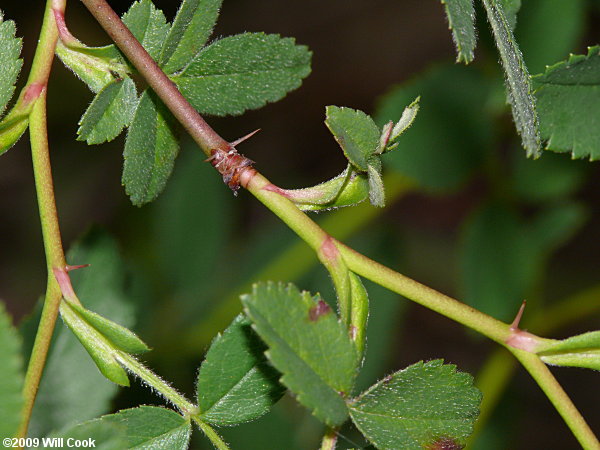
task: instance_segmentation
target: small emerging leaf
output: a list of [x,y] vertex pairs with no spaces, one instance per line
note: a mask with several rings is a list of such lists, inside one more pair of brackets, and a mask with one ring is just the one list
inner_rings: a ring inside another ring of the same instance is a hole
[[183,94],[199,112],[217,115],[237,115],[247,110],[261,107],[268,102],[273,102],[283,98],[285,94],[299,87],[302,81],[310,72],[311,52],[304,46],[296,45],[294,39],[281,37],[273,34],[255,33],[246,33],[218,40],[204,48],[182,72],[172,78]]
[[22,66],[23,61],[19,58],[22,46],[22,42],[20,38],[15,37],[16,28],[13,21],[3,21],[3,15],[0,10],[0,67],[2,68],[0,71],[0,116],[4,111],[6,106],[13,95],[17,78]]
[[69,304],[69,303],[63,300],[60,305],[60,312],[64,322],[71,330],[75,335],[94,361],[102,374],[111,381],[122,386],[129,386],[129,380],[127,374],[115,358],[115,350],[110,344],[102,335],[79,316]]
[[21,357],[21,343],[18,334],[12,325],[11,320],[5,309],[4,304],[0,302],[0,366],[2,371],[2,375],[0,379],[0,411],[0,438],[9,438],[15,435],[20,423],[21,413],[23,402],[22,389],[24,377],[22,370],[23,363]]
[[471,62],[474,58],[474,52],[476,45],[475,14],[473,0],[441,0],[444,5],[450,29],[452,30],[453,39],[457,50],[457,61],[467,64]]
[[179,145],[174,130],[175,124],[171,114],[153,92],[146,90],[142,95],[137,106],[126,140],[124,154],[124,165],[122,181],[131,200],[134,205],[140,206],[155,199],[163,189],[172,171],[175,159],[179,150]]
[[300,293],[296,286],[270,283],[259,283],[254,286],[252,294],[243,296],[242,300],[247,314],[253,321],[255,330],[268,345],[267,357],[278,370],[283,373],[281,381],[296,394],[298,401],[311,410],[316,417],[330,426],[339,426],[348,418],[348,410],[344,400],[351,392],[357,372],[360,357],[344,325],[339,322],[335,314],[318,296],[315,300],[307,291]]
[[351,321],[351,335],[360,355],[363,355],[365,349],[367,324],[369,313],[369,301],[368,294],[359,276],[352,272],[349,273],[351,296],[351,305],[350,309]]
[[285,196],[295,203],[302,211],[315,211],[335,209],[341,207],[355,205],[363,201],[368,197],[369,191],[368,177],[364,174],[356,172],[350,164],[344,171],[344,172],[330,180],[309,188],[290,190],[284,190]]
[[116,348],[128,353],[143,353],[151,350],[138,336],[126,328],[116,323],[109,320],[104,317],[86,309],[82,306],[70,302],[69,305],[80,317],[100,333]]
[[538,157],[541,150],[541,142],[539,128],[539,121],[536,109],[536,104],[528,73],[520,50],[517,44],[503,9],[495,0],[483,0],[483,1],[499,52],[506,78],[508,97],[516,127],[522,139],[522,143],[529,157]]
[[442,360],[435,360],[426,363],[420,362],[385,378],[373,386],[349,404],[350,412],[353,421],[366,438],[379,449],[398,450],[421,450],[425,448],[437,448],[434,444],[444,442],[455,445],[438,448],[463,448],[467,437],[472,433],[474,423],[479,413],[481,394],[473,385],[473,379],[469,374],[457,372],[455,365],[444,365]]
[[373,164],[369,164],[368,167],[369,193],[369,198],[372,205],[378,207],[384,207],[385,203],[385,193],[383,181],[381,173],[381,165],[379,162],[378,166]]
[[177,72],[191,62],[196,55],[206,43],[212,31],[217,19],[222,0],[184,0],[178,11],[168,35],[163,45],[160,61],[162,69],[169,74]]
[[124,127],[130,124],[137,102],[137,95],[135,85],[131,78],[126,78],[123,80],[118,80],[110,83],[103,88],[96,96],[82,117],[79,123],[78,136],[78,140],[83,140],[90,144],[98,144],[112,140],[120,134]]
[[328,106],[326,109],[326,124],[340,146],[349,162],[358,170],[364,172],[368,172],[368,160],[376,151],[378,147],[381,133],[379,129],[370,116],[359,110],[344,107]]
[[385,153],[395,147],[389,147],[397,142],[395,142],[400,135],[406,131],[413,123],[419,110],[419,105],[420,97],[417,97],[410,105],[405,108],[400,119],[394,126],[391,132],[389,140],[387,144],[387,149],[383,149]]
[[556,64],[547,68],[544,73],[534,76],[532,80],[536,89],[540,119],[540,125],[542,138],[546,139],[546,149],[558,152],[570,152],[573,158],[589,157],[591,161],[600,159],[600,122],[598,118],[600,113],[598,106],[600,102],[600,46],[595,46],[588,49],[587,55],[571,55],[568,60]]
[[11,148],[19,139],[26,130],[27,130],[29,122],[29,118],[28,114],[22,114],[13,109],[0,123],[0,155],[1,155]]
[[107,415],[90,423],[111,424],[125,431],[126,446],[121,448],[134,449],[141,449],[187,450],[191,433],[190,421],[171,410],[159,407],[147,406],[141,406],[136,408],[122,410],[115,414]]
[[588,368],[596,370],[600,370],[600,331],[594,331],[557,341],[548,341],[536,348],[536,352],[545,363],[553,365],[564,366]]
[[284,394],[285,388],[277,381],[281,374],[268,364],[264,352],[267,347],[252,329],[250,320],[243,315],[238,315],[224,333],[216,337],[207,353],[198,375],[197,386],[198,404],[202,420],[215,425],[232,425],[256,419],[267,412],[270,408]]

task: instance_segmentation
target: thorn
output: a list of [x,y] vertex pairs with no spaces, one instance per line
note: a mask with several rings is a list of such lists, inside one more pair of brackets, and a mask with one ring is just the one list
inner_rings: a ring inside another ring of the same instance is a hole
[[258,132],[262,130],[259,128],[244,136],[230,143],[231,146],[234,147],[241,143],[245,141],[254,135]]
[[510,329],[514,331],[519,330],[519,324],[521,320],[526,304],[526,300],[523,300],[518,312],[510,327]]
[[83,264],[81,265],[66,265],[65,268],[66,272],[70,272],[70,271],[88,267],[91,265],[89,264]]

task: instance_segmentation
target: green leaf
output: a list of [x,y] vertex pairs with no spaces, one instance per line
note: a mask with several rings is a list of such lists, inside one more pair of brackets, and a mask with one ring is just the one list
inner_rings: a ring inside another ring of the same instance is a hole
[[127,374],[118,361],[118,354],[116,350],[107,339],[78,315],[69,303],[63,300],[60,305],[60,311],[61,317],[65,323],[75,335],[93,360],[100,371],[106,378],[115,383],[124,386],[129,386],[129,380]]
[[189,64],[206,43],[211,34],[217,19],[222,0],[184,0],[179,9],[163,46],[160,60],[162,69],[169,74],[177,72]]
[[23,363],[21,356],[21,342],[17,332],[13,327],[10,318],[5,309],[4,304],[0,301],[0,366],[2,369],[2,375],[0,378],[0,397],[2,400],[0,404],[0,438],[4,438],[11,437],[15,435],[20,423],[21,413],[23,402],[22,391],[24,376],[22,367]]
[[[110,411],[113,396],[117,393],[117,386],[106,379],[99,371],[77,339],[70,330],[59,324],[56,330],[34,408],[30,431],[30,436],[44,436],[53,430],[60,429],[78,422],[91,419]],[[70,272],[73,287],[87,307],[127,327],[132,327],[135,322],[135,305],[124,290],[129,275],[122,261],[115,241],[105,233],[96,230],[72,247],[67,255],[67,261],[72,264],[90,263],[90,267]],[[77,371],[77,377],[73,377],[74,367]],[[69,383],[65,383],[64,379],[70,379]]]
[[351,334],[360,355],[363,355],[365,348],[366,333],[369,314],[369,301],[368,294],[359,276],[352,272],[349,272],[350,288],[351,295],[350,296],[350,312],[352,328],[351,329]]
[[473,429],[473,425],[479,413],[481,394],[473,385],[473,379],[469,374],[457,372],[455,365],[444,365],[442,360],[436,360],[425,363],[420,362],[387,377],[373,386],[349,404],[350,413],[353,421],[361,432],[379,449],[387,449],[420,450],[424,448],[462,448]]
[[377,164],[369,164],[368,167],[369,193],[369,197],[370,201],[373,206],[382,207],[385,205],[385,194],[383,181],[381,171],[381,164],[377,159]]
[[523,146],[530,157],[538,157],[541,150],[541,142],[539,128],[539,121],[529,75],[522,56],[502,7],[494,0],[482,0],[484,4],[492,30],[506,77],[507,95],[511,108],[516,127],[521,137]]
[[13,110],[0,121],[0,155],[1,155],[11,148],[19,139],[26,130],[27,130],[29,122],[29,118],[28,114],[23,114]]
[[178,153],[179,145],[174,130],[174,120],[171,114],[153,92],[146,90],[142,95],[137,106],[126,140],[124,154],[124,166],[122,182],[134,205],[140,206],[155,199],[163,189],[172,171],[175,159]]
[[344,107],[328,106],[326,109],[326,124],[340,146],[349,162],[358,170],[364,172],[368,172],[368,160],[378,148],[381,132],[371,117],[359,110]]
[[553,365],[587,368],[596,370],[600,370],[600,331],[593,331],[558,341],[547,341],[535,350],[545,363]]
[[155,61],[159,59],[162,48],[170,28],[166,21],[164,14],[154,6],[150,0],[139,0],[131,5],[129,9],[122,17],[123,22]]
[[509,26],[511,31],[514,31],[517,23],[517,14],[521,8],[521,0],[499,0],[499,3],[503,9],[506,20]]
[[62,441],[57,441],[57,447],[65,448],[69,442],[73,444],[78,441],[87,443],[88,447],[103,450],[122,450],[127,448],[126,430],[122,427],[99,419],[81,423],[70,428],[65,429],[59,432],[52,433],[47,437],[58,439],[62,438]]
[[307,292],[300,293],[294,285],[275,284],[270,282],[255,284],[252,294],[243,296],[242,300],[247,314],[252,320],[256,331],[269,347],[266,355],[272,363],[283,375],[281,381],[296,394],[298,401],[311,410],[316,417],[330,426],[339,426],[347,419],[348,411],[344,400],[351,392],[359,363],[359,355],[346,330],[325,302],[318,297],[314,298]]
[[296,45],[293,38],[282,38],[278,35],[259,33],[245,33],[219,40],[204,48],[182,72],[172,78],[183,94],[199,112],[217,115],[240,114],[249,109],[255,109],[263,106],[268,102],[274,102],[284,97],[286,93],[299,87],[302,81],[310,72],[311,52],[304,46]]
[[524,58],[531,73],[537,73],[543,71],[548,64],[561,60],[575,48],[581,48],[580,43],[587,27],[587,14],[588,2],[584,0],[528,0],[523,2],[516,31],[516,37],[520,45]]
[[89,47],[78,41],[70,42],[67,44],[59,40],[56,47],[56,53],[66,67],[67,67],[87,85],[92,92],[96,93],[100,91],[109,84],[119,79],[127,77],[130,70],[124,58],[117,48],[113,45],[101,47]]
[[384,97],[378,108],[376,120],[380,125],[391,120],[396,121],[403,113],[407,104],[411,103],[417,96],[421,94],[419,115],[419,119],[401,135],[402,148],[387,154],[382,158],[386,168],[391,168],[416,181],[421,187],[437,191],[444,191],[457,188],[483,161],[492,143],[492,122],[489,112],[481,107],[488,102],[490,88],[489,81],[473,66],[445,65],[434,68],[417,81],[398,86]]
[[15,37],[16,28],[13,21],[3,21],[3,15],[0,11],[0,66],[2,69],[0,72],[0,115],[3,113],[15,90],[15,83],[21,69],[23,61],[19,58],[22,46],[22,39]]
[[79,123],[80,126],[77,132],[79,140],[85,141],[89,144],[98,144],[112,140],[120,134],[123,128],[130,124],[137,103],[137,94],[134,82],[130,77],[123,80],[117,80],[106,85],[96,96],[82,117]]
[[111,424],[125,430],[125,436],[126,446],[121,448],[134,449],[145,449],[184,450],[188,448],[191,431],[190,421],[173,411],[165,408],[149,406],[141,406],[136,408],[122,410],[115,414],[103,416],[95,422],[106,424]]
[[268,364],[264,352],[267,347],[251,328],[251,321],[243,315],[238,315],[222,335],[217,336],[208,351],[199,371],[197,383],[197,395],[201,418],[206,422],[217,425],[232,425],[256,419],[267,412],[270,408],[284,394],[285,388],[277,381],[281,374]]
[[598,118],[600,99],[600,46],[589,48],[587,55],[571,55],[568,60],[556,64],[546,69],[545,73],[534,76],[533,81],[536,91],[540,116],[541,137],[547,140],[545,149],[560,152],[570,152],[573,158],[589,157],[592,161],[600,158],[600,138]]
[[368,198],[369,192],[369,188],[368,175],[356,172],[349,163],[347,168],[339,175],[327,181],[308,188],[289,190],[284,190],[285,196],[295,203],[302,211],[315,211],[335,209],[341,207],[356,205]]
[[473,0],[441,0],[444,5],[449,25],[457,51],[457,62],[463,62],[467,64],[473,61],[476,44],[475,15]]
[[585,181],[591,166],[584,161],[573,160],[566,155],[544,152],[541,158],[534,160],[527,158],[520,152],[513,152],[515,159],[512,180],[514,184],[514,189],[520,199],[532,202],[545,202],[563,199],[575,193]]
[[115,347],[125,352],[134,354],[147,352],[151,349],[136,335],[128,329],[116,323],[111,321],[100,315],[86,309],[82,306],[74,303],[69,303],[69,306],[78,314],[80,318],[86,322],[101,334]]
[[397,140],[413,123],[419,110],[419,105],[420,97],[418,97],[405,108],[400,118],[391,130],[388,141],[385,146],[380,145],[383,154],[393,149],[397,146]]

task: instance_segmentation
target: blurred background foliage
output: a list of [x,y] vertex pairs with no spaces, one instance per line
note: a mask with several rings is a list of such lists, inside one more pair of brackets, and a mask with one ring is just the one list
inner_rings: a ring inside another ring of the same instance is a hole
[[[232,140],[258,127],[263,130],[240,148],[273,183],[289,188],[308,186],[339,173],[345,158],[323,125],[325,104],[362,108],[382,122],[398,118],[405,105],[421,94],[421,110],[414,125],[400,141],[400,148],[385,158],[389,205],[382,210],[365,205],[314,216],[328,231],[371,257],[505,321],[511,321],[523,299],[528,299],[525,322],[531,331],[557,337],[599,328],[600,201],[597,163],[570,160],[569,155],[546,153],[538,161],[526,160],[507,110],[498,59],[482,11],[478,9],[479,43],[475,62],[468,67],[454,64],[455,54],[441,4],[436,0],[352,0],[308,1],[225,0],[215,37],[247,31],[266,31],[294,37],[314,50],[313,72],[301,88],[280,102],[235,118],[208,118],[219,133]],[[140,208],[131,207],[120,185],[122,138],[96,149],[75,141],[77,122],[93,95],[57,62],[49,88],[50,135],[58,208],[66,248],[80,241],[69,262],[75,264],[92,262],[92,267],[74,275],[80,297],[87,306],[127,325],[137,322],[136,331],[155,349],[146,358],[155,370],[192,398],[196,371],[211,340],[240,311],[239,294],[248,291],[251,281],[286,280],[333,300],[333,290],[315,255],[271,214],[245,192],[234,198],[191,142],[185,142],[168,188],[154,204]],[[480,428],[471,446],[477,449],[576,449],[576,441],[533,381],[496,347],[460,326],[367,282],[371,300],[367,358],[360,383],[363,388],[388,373],[422,359],[442,358],[475,375],[484,395]],[[19,321],[31,312],[45,285],[45,267],[27,142],[25,138],[0,161],[0,296]],[[60,324],[31,430],[35,434],[119,408],[161,402],[139,384],[116,394]],[[516,32],[531,74],[599,42],[600,0],[527,0],[518,15]],[[287,396],[267,416],[244,426],[220,430],[235,449],[304,449],[317,447],[322,426]],[[597,373],[563,368],[553,371],[598,434],[600,418]],[[30,63],[41,19],[42,3],[8,1],[1,5],[6,17],[15,20],[24,42],[25,69]],[[108,42],[106,37],[78,1],[68,4],[67,21],[74,35],[91,46]],[[65,360],[70,370],[84,372],[66,392],[60,389]],[[343,429],[340,448],[364,446],[352,429]],[[179,2],[155,0],[155,4],[172,18]],[[21,324],[27,340],[36,329],[31,317]],[[191,444],[196,448],[209,448],[199,435]],[[129,2],[110,2],[122,14]]]

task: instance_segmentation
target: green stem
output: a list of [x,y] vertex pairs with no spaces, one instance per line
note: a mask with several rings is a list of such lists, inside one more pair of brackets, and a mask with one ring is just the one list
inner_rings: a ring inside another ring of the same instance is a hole
[[[383,286],[477,331],[504,346],[512,333],[510,326],[440,293],[373,261],[336,241],[303,213],[289,200],[279,193],[277,188],[252,168],[247,167],[236,174],[242,185],[279,217],[314,250],[319,254],[324,243],[331,240],[340,252],[350,270]],[[225,153],[233,148],[211,128],[191,106],[129,31],[105,0],[81,0],[86,6],[156,93],[208,156],[212,149],[219,149]],[[546,367],[536,355],[510,348],[513,353],[520,356],[520,360],[534,371],[532,375],[551,399],[562,412],[566,410],[573,414],[572,408],[566,406],[570,401],[552,376],[548,377],[539,366]],[[568,419],[568,423],[576,436],[587,436],[589,428],[584,421]],[[579,413],[575,410],[575,416],[580,417]]]
[[192,418],[217,449],[222,450],[229,450],[229,447],[212,427],[208,424],[199,419],[197,416],[192,416]]
[[192,416],[198,413],[198,408],[179,393],[166,382],[132,356],[124,352],[120,352],[118,359],[121,365],[141,379],[150,387],[160,394],[179,409],[185,416]]
[[589,450],[600,450],[600,443],[587,423],[549,369],[541,360],[537,355],[513,348],[508,348],[513,354],[527,370],[544,392],[575,436],[584,449]]
[[26,88],[30,88],[30,97],[27,101],[35,101],[29,117],[32,158],[43,239],[47,264],[47,288],[42,313],[25,378],[23,394],[25,400],[17,437],[25,437],[49,348],[62,296],[60,288],[53,274],[53,267],[62,267],[66,265],[58,222],[51,169],[47,133],[46,100],[46,87],[52,64],[57,38],[57,31],[52,8],[64,8],[66,0],[47,0],[41,32]]
[[321,445],[320,450],[335,450],[338,436],[337,430],[329,427],[323,437]]

